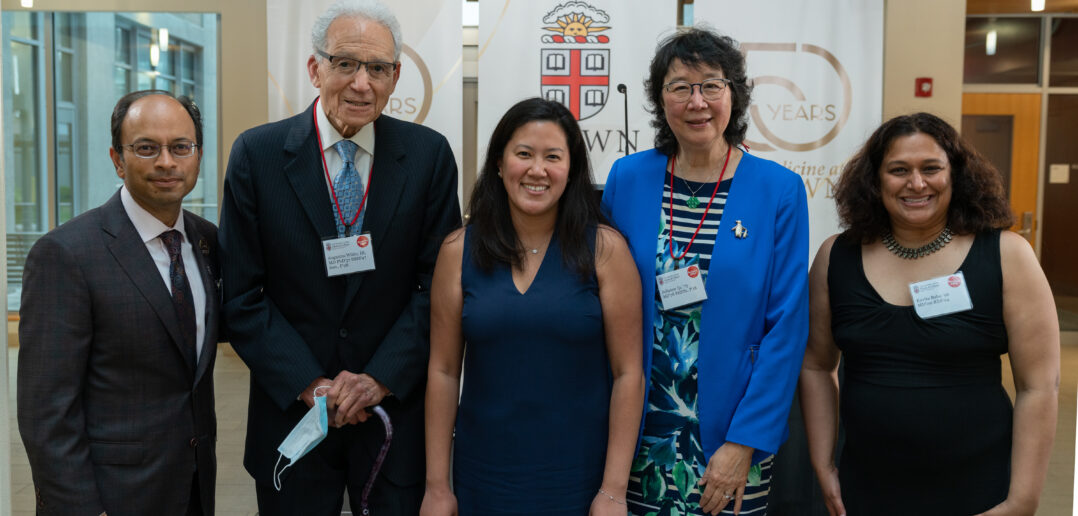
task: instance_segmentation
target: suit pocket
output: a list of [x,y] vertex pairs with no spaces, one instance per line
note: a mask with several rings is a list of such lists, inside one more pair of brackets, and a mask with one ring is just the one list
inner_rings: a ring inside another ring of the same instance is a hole
[[144,456],[144,445],[140,442],[112,442],[90,441],[89,446],[91,461],[96,464],[123,465],[136,465],[142,463]]

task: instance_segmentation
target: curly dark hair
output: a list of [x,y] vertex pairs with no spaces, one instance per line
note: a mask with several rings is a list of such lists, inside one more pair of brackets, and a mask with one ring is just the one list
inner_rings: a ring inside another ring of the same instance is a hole
[[584,277],[594,273],[594,254],[588,242],[588,235],[601,223],[608,223],[600,210],[588,157],[586,144],[576,119],[566,107],[558,102],[537,98],[530,98],[518,102],[505,113],[492,133],[485,158],[470,200],[468,223],[474,231],[472,254],[479,268],[489,271],[498,263],[519,267],[522,263],[524,250],[512,223],[508,197],[504,184],[498,174],[500,161],[506,148],[517,129],[533,121],[550,121],[558,124],[566,136],[570,163],[567,184],[558,203],[555,231],[561,247],[563,263]]
[[1003,229],[1013,225],[1014,217],[1005,194],[1000,172],[967,142],[947,122],[932,114],[922,112],[893,118],[879,127],[845,166],[835,190],[835,198],[841,223],[847,233],[865,243],[871,243],[891,230],[891,221],[882,201],[880,186],[880,170],[886,153],[897,138],[921,132],[931,137],[946,153],[951,169],[952,196],[948,210],[948,225],[956,234],[972,234],[991,229]]
[[748,126],[747,110],[750,104],[752,88],[747,79],[745,60],[737,41],[707,28],[697,27],[687,27],[660,41],[650,65],[649,75],[644,84],[653,117],[651,124],[656,130],[654,147],[664,154],[672,155],[677,152],[678,142],[667,122],[662,100],[664,79],[675,59],[689,67],[697,67],[704,65],[721,70],[730,82],[728,89],[732,95],[730,120],[723,134],[725,141],[732,146],[740,145],[745,138]]

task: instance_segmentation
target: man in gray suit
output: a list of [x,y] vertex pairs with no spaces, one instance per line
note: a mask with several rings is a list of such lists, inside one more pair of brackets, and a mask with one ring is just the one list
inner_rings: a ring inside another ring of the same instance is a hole
[[154,90],[130,93],[119,100],[113,113],[111,159],[124,186],[105,203],[50,231],[31,248],[24,270],[18,369],[18,424],[32,469],[39,515],[213,515],[214,506],[216,428],[212,374],[216,350],[219,301],[215,226],[180,207],[197,180],[202,152],[201,116],[191,100]]

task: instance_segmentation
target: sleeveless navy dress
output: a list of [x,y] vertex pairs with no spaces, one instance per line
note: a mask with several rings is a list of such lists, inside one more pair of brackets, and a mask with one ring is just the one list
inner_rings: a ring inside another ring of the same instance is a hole
[[[552,238],[533,282],[523,294],[516,289],[509,266],[500,264],[488,272],[478,268],[471,256],[472,227],[466,229],[461,275],[463,297],[462,326],[465,342],[462,394],[457,416],[453,462],[453,482],[460,515],[585,515],[601,484],[606,452],[611,384],[597,283],[594,273],[585,279],[564,265],[556,233]],[[594,248],[594,229],[590,235]]]

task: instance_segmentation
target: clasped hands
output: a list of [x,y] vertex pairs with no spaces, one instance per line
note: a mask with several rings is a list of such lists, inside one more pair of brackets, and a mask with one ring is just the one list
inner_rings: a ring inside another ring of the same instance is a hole
[[[315,388],[329,387],[326,395],[329,423],[331,427],[338,428],[350,424],[355,424],[366,421],[370,414],[366,409],[380,403],[384,397],[390,393],[389,389],[369,375],[364,373],[358,374],[347,371],[342,371],[332,380],[322,377],[317,378],[304,390],[300,397],[303,402],[310,408],[314,405]],[[320,388],[320,395],[326,390]]]

